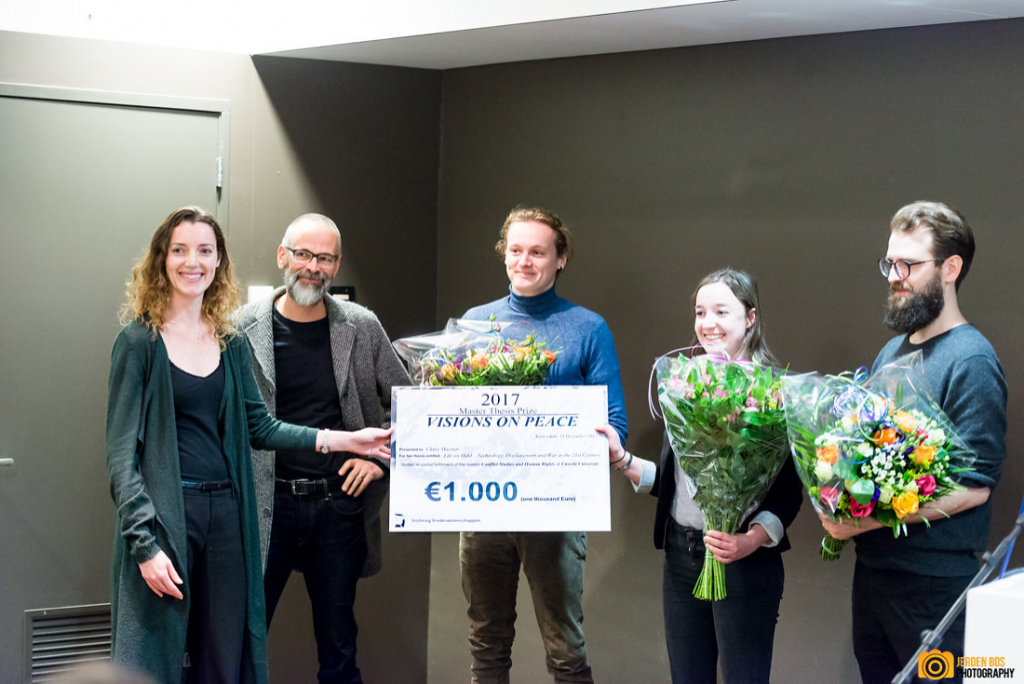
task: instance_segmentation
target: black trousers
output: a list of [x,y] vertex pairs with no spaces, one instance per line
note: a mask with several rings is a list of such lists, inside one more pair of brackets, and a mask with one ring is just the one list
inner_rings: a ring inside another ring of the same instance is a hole
[[[854,652],[864,684],[889,684],[920,646],[922,630],[934,629],[974,576],[950,577],[923,576],[895,570],[873,569],[858,561],[855,566],[852,600]],[[954,662],[963,655],[965,615],[962,611],[937,649],[952,653]],[[941,679],[944,684],[962,681],[959,677]],[[915,666],[913,682],[932,681],[918,678]]]
[[185,681],[191,684],[236,684],[240,681],[247,608],[247,592],[238,503],[231,489],[207,492],[184,488],[184,504],[188,542],[187,551],[187,572],[190,607],[186,644],[189,665],[186,669]]
[[705,548],[700,531],[684,528],[670,520],[666,536],[663,590],[663,602],[666,638],[673,684],[716,684],[719,662],[725,684],[767,684],[770,678],[775,630],[783,591],[784,575],[781,553],[774,549],[765,549],[725,566],[726,598],[719,601],[707,601],[693,597],[693,590],[704,564]]
[[359,684],[363,681],[356,660],[357,626],[354,611],[357,583],[367,555],[367,546],[361,499],[339,492],[326,495],[295,495],[279,492],[275,496],[272,530],[264,581],[268,629],[282,593],[294,569],[302,571],[311,604],[319,664],[318,681],[324,684]]

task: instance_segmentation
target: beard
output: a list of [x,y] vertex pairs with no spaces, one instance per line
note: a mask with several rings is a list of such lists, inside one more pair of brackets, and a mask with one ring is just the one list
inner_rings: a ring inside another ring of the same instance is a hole
[[[313,306],[320,302],[328,292],[332,279],[321,272],[316,273],[306,270],[293,271],[289,268],[284,270],[284,282],[288,296],[300,306]],[[301,278],[315,279],[321,281],[317,284],[304,283]]]
[[895,294],[896,290],[891,287],[884,322],[886,326],[898,333],[908,334],[913,333],[925,327],[938,318],[944,307],[943,289],[940,277],[936,275],[934,279],[928,282],[922,290],[900,297]]

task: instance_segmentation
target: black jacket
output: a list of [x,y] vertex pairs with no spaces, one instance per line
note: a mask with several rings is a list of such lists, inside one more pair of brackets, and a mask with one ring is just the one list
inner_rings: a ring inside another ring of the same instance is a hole
[[[803,501],[803,486],[799,479],[792,459],[788,458],[761,505],[749,516],[738,532],[745,532],[750,521],[759,511],[768,511],[778,517],[785,529],[792,523]],[[663,446],[657,469],[655,482],[650,493],[658,499],[657,503],[654,532],[654,543],[656,548],[663,549],[665,545],[666,530],[671,514],[671,510],[676,491],[673,460],[675,456],[666,431],[663,441]],[[790,548],[788,537],[785,533],[783,537],[775,547],[758,549],[755,553],[770,551],[782,552]]]

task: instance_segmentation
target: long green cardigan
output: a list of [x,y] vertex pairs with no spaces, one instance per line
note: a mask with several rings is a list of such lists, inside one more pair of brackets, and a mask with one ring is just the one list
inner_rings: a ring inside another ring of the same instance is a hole
[[[178,683],[181,679],[191,592],[186,563],[186,532],[169,358],[161,338],[136,321],[123,328],[115,341],[111,358],[106,435],[107,463],[112,495],[117,511],[112,570],[112,660],[146,672],[161,682]],[[250,448],[315,450],[316,430],[281,423],[269,415],[253,378],[250,352],[243,336],[231,337],[222,354],[226,378],[219,416],[223,437],[223,450],[241,516],[248,600],[242,682],[260,684],[267,682],[266,625],[259,537]],[[163,550],[183,580],[183,600],[157,596],[143,580],[138,565]]]

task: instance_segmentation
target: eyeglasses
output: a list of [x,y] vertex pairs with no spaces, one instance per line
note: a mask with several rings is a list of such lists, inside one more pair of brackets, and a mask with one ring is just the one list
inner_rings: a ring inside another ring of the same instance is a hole
[[894,269],[898,280],[903,280],[909,277],[912,267],[920,264],[929,263],[942,263],[946,259],[932,259],[919,261],[897,260],[890,260],[886,258],[881,258],[878,263],[881,273],[884,277],[888,278]]
[[307,263],[315,258],[320,266],[331,267],[337,262],[339,255],[325,253],[315,254],[308,250],[302,249],[295,249],[285,246],[284,248],[291,254],[298,263],[303,264]]

